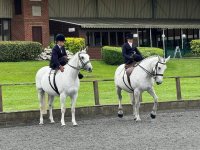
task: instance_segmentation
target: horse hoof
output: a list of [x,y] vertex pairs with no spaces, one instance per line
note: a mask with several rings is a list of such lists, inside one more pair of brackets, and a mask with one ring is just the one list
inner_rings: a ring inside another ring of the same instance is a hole
[[137,118],[134,118],[134,120],[135,122]]
[[123,118],[123,114],[119,114],[118,112],[118,116],[119,118]]
[[52,124],[53,124],[56,122],[54,121],[49,122]]
[[136,122],[140,122],[142,120],[140,119],[136,119]]
[[77,124],[73,124],[73,127],[77,127],[79,125]]
[[67,124],[61,124],[61,126],[65,126]]
[[151,113],[150,115],[152,119],[155,119],[156,117],[157,116]]
[[42,122],[40,122],[39,125],[44,125],[44,123]]

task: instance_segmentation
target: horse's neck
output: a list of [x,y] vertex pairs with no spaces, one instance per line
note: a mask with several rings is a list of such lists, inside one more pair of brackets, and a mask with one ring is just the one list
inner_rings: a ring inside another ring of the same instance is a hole
[[150,72],[151,72],[153,68],[154,68],[156,63],[157,63],[158,59],[158,57],[154,57],[150,58],[148,60],[148,58],[143,61],[142,61],[140,65]]
[[[76,54],[69,60],[68,64],[65,65],[66,71],[64,72],[70,75],[68,76],[72,76],[71,77],[76,79],[78,75],[79,71],[80,70],[74,69],[77,68],[79,68],[78,63],[79,62],[78,59],[78,54]],[[72,68],[74,67],[75,67],[76,68]],[[72,67],[70,66],[74,66]]]

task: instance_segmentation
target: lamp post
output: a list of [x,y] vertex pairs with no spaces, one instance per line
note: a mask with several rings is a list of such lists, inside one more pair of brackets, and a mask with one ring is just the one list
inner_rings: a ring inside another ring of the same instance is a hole
[[183,33],[181,37],[182,37],[182,51],[184,47],[184,40],[186,37],[185,33],[184,35]]
[[163,31],[162,38],[163,44],[164,56],[165,59],[165,38],[164,29]]

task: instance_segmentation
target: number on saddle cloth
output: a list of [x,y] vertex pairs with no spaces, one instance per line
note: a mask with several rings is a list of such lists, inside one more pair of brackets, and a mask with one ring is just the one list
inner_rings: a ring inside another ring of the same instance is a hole
[[[58,70],[57,69],[55,70],[51,69],[49,75],[49,83],[53,90],[59,95],[60,95],[60,94],[57,87],[55,80],[55,77]],[[52,73],[52,71],[54,71],[53,76],[53,86],[50,79],[50,77]]]

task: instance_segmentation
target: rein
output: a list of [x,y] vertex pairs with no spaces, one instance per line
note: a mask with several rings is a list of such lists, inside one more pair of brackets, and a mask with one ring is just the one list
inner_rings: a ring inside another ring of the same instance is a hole
[[[79,70],[84,69],[87,64],[91,62],[88,60],[88,61],[84,63],[80,56],[80,54],[84,53],[82,52],[81,51],[78,55],[79,59],[80,63],[81,61],[82,67],[77,67],[73,66],[68,63],[66,64],[68,65],[72,68],[79,71]],[[85,54],[86,54],[86,53],[85,52]]]
[[161,63],[163,62],[158,61],[155,66],[155,72],[152,73],[150,72],[139,64],[138,66],[143,69],[146,73],[153,77],[162,76],[164,75],[162,74],[158,74],[157,72],[157,68],[159,63],[165,65],[167,64],[165,63]]

